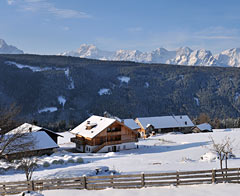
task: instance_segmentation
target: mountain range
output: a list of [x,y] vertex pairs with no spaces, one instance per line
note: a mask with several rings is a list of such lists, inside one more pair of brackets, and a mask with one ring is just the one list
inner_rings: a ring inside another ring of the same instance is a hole
[[60,55],[94,59],[103,60],[126,61],[131,61],[145,63],[153,63],[174,64],[179,65],[202,66],[207,66],[236,67],[240,67],[240,48],[235,48],[227,50],[215,55],[213,55],[211,51],[203,49],[193,50],[188,47],[182,47],[176,50],[170,51],[164,48],[158,48],[152,51],[148,52],[142,52],[138,50],[128,50],[106,51],[98,49],[95,45],[82,44],[77,51],[73,51],[61,53]]
[[[65,52],[58,54],[64,56],[69,56],[85,58],[102,60],[125,61],[131,61],[145,63],[153,63],[172,64],[179,65],[202,66],[210,66],[233,67],[240,67],[240,48],[234,48],[226,50],[218,54],[213,55],[211,51],[203,49],[193,50],[188,47],[182,47],[175,50],[168,50],[164,48],[158,48],[152,51],[148,52],[142,52],[138,50],[128,50],[106,51],[102,50],[98,48],[94,45],[82,44],[78,50],[76,51]],[[8,44],[2,39],[0,39],[0,54],[23,54],[24,52],[16,47]]]

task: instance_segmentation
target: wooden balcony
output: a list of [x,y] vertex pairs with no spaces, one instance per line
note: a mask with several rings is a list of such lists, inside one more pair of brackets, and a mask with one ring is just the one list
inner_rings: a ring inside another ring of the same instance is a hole
[[71,142],[81,145],[85,145],[86,143],[84,139],[82,139],[75,137],[76,138],[71,138]]

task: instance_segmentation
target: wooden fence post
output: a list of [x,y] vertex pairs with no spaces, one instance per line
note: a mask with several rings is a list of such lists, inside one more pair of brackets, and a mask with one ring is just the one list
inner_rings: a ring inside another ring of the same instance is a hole
[[111,187],[114,188],[114,180],[113,173],[111,173],[111,179],[110,177],[111,181]]
[[237,180],[239,184],[239,167],[238,169],[238,180]]
[[212,169],[212,184],[216,183],[216,170],[214,169]]
[[27,191],[31,191],[32,187],[31,186],[31,181],[26,181],[27,183]]
[[34,185],[34,181],[31,181],[31,190],[34,191],[35,189]]
[[176,181],[177,181],[176,183],[177,187],[180,183],[179,182],[179,171],[177,171],[176,174]]
[[6,193],[6,185],[4,183],[3,187],[4,193],[3,195],[6,195],[7,191]]
[[141,186],[144,187],[145,185],[145,176],[143,171],[141,174]]
[[85,175],[83,175],[83,188],[86,189],[87,189],[87,180]]

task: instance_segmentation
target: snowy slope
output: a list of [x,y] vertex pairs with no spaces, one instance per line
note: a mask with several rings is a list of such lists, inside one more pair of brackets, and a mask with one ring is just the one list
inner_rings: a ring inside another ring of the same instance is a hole
[[182,47],[176,50],[170,51],[164,48],[158,48],[152,51],[148,52],[142,52],[138,50],[128,50],[108,51],[104,51],[97,48],[96,46],[92,45],[83,44],[77,51],[73,51],[61,53],[60,55],[71,56],[86,58],[105,60],[130,61],[142,62],[151,63],[157,63],[172,64],[198,66],[220,66],[229,67],[227,66],[236,67],[240,67],[240,49],[238,48],[231,49],[224,51],[219,54],[213,55],[210,50],[201,49],[197,50],[193,50],[187,47]]
[[0,39],[0,54],[23,54],[23,52],[24,51],[20,50],[14,46],[10,45],[9,45],[2,39]]
[[159,195],[168,196],[204,196],[202,195],[209,196],[217,196],[238,195],[236,194],[239,190],[239,184],[214,184],[212,185],[201,185],[185,186],[173,187],[175,186],[168,187],[170,186],[164,187],[156,187],[136,189],[111,189],[111,188],[103,190],[65,190],[56,190],[44,191],[40,193],[37,193],[31,195],[34,196],[42,196],[41,193],[45,196],[56,196],[54,195],[61,196],[74,196],[78,195],[91,196],[134,196],[132,195],[141,196],[161,196]]
[[[75,177],[85,175],[94,175],[96,168],[103,167],[103,166],[122,174],[136,173],[138,174],[142,172],[150,173],[161,172],[165,171],[170,172],[178,170],[183,171],[200,170],[216,168],[219,168],[219,161],[215,159],[209,159],[206,155],[210,155],[211,140],[208,136],[212,136],[216,141],[220,141],[227,136],[235,140],[233,144],[234,148],[233,152],[237,157],[234,159],[229,159],[228,166],[233,168],[235,167],[239,167],[240,161],[240,151],[239,147],[240,139],[240,129],[228,129],[224,130],[215,130],[211,133],[183,134],[165,134],[152,137],[145,140],[140,140],[137,144],[139,148],[135,149],[118,152],[100,153],[72,153],[60,150],[51,156],[39,158],[41,162],[47,162],[51,163],[55,160],[65,160],[65,164],[51,165],[48,167],[40,167],[33,173],[33,179],[41,179]],[[24,180],[25,178],[24,174],[20,172],[15,172],[12,170],[2,172],[0,181],[9,181]],[[65,149],[73,147],[67,141],[72,135],[64,133],[64,136],[68,135],[60,145]],[[77,160],[78,158],[82,158],[84,162],[83,164],[71,163],[67,163],[69,159]],[[4,166],[5,162],[0,162],[0,167]],[[201,159],[204,154],[205,158]]]

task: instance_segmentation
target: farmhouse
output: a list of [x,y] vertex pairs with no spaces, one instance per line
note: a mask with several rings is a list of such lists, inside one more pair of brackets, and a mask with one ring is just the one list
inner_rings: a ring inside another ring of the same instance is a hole
[[121,122],[116,119],[97,116],[93,115],[85,121],[71,131],[71,132],[77,136],[75,138],[71,138],[72,142],[76,143],[76,147],[78,151],[83,152],[109,152],[113,151],[114,152],[122,150],[135,148],[135,142],[138,142],[137,135],[137,131],[132,130]]
[[[24,156],[39,156],[45,154],[50,154],[54,151],[53,150],[59,147],[46,132],[43,131],[22,133],[20,134],[24,134],[12,142],[19,144],[18,145],[19,147],[22,142],[23,145],[19,148],[13,149],[12,147],[14,146],[7,146],[7,147],[1,156],[9,160],[15,159],[16,158],[20,158]],[[12,135],[10,134],[6,134],[5,136],[7,140],[7,137],[12,137]],[[0,144],[0,148],[2,149],[2,147]]]
[[204,132],[212,132],[212,128],[210,124],[206,123],[204,123],[202,124],[197,125],[191,130],[195,133]]
[[181,115],[177,116],[171,115],[173,116],[166,116],[148,117],[135,118],[136,123],[142,128],[139,131],[142,137],[147,137],[151,134],[161,133],[172,132],[180,132],[187,133],[191,132],[191,129],[194,125],[190,119],[187,115]]
[[46,132],[47,135],[52,138],[52,139],[57,145],[57,138],[59,137],[63,137],[63,136],[56,133],[48,129],[38,126],[27,123],[25,123],[23,124],[18,127],[14,129],[9,132],[8,133],[8,134],[12,134],[22,132],[20,133],[36,132],[42,131]]

